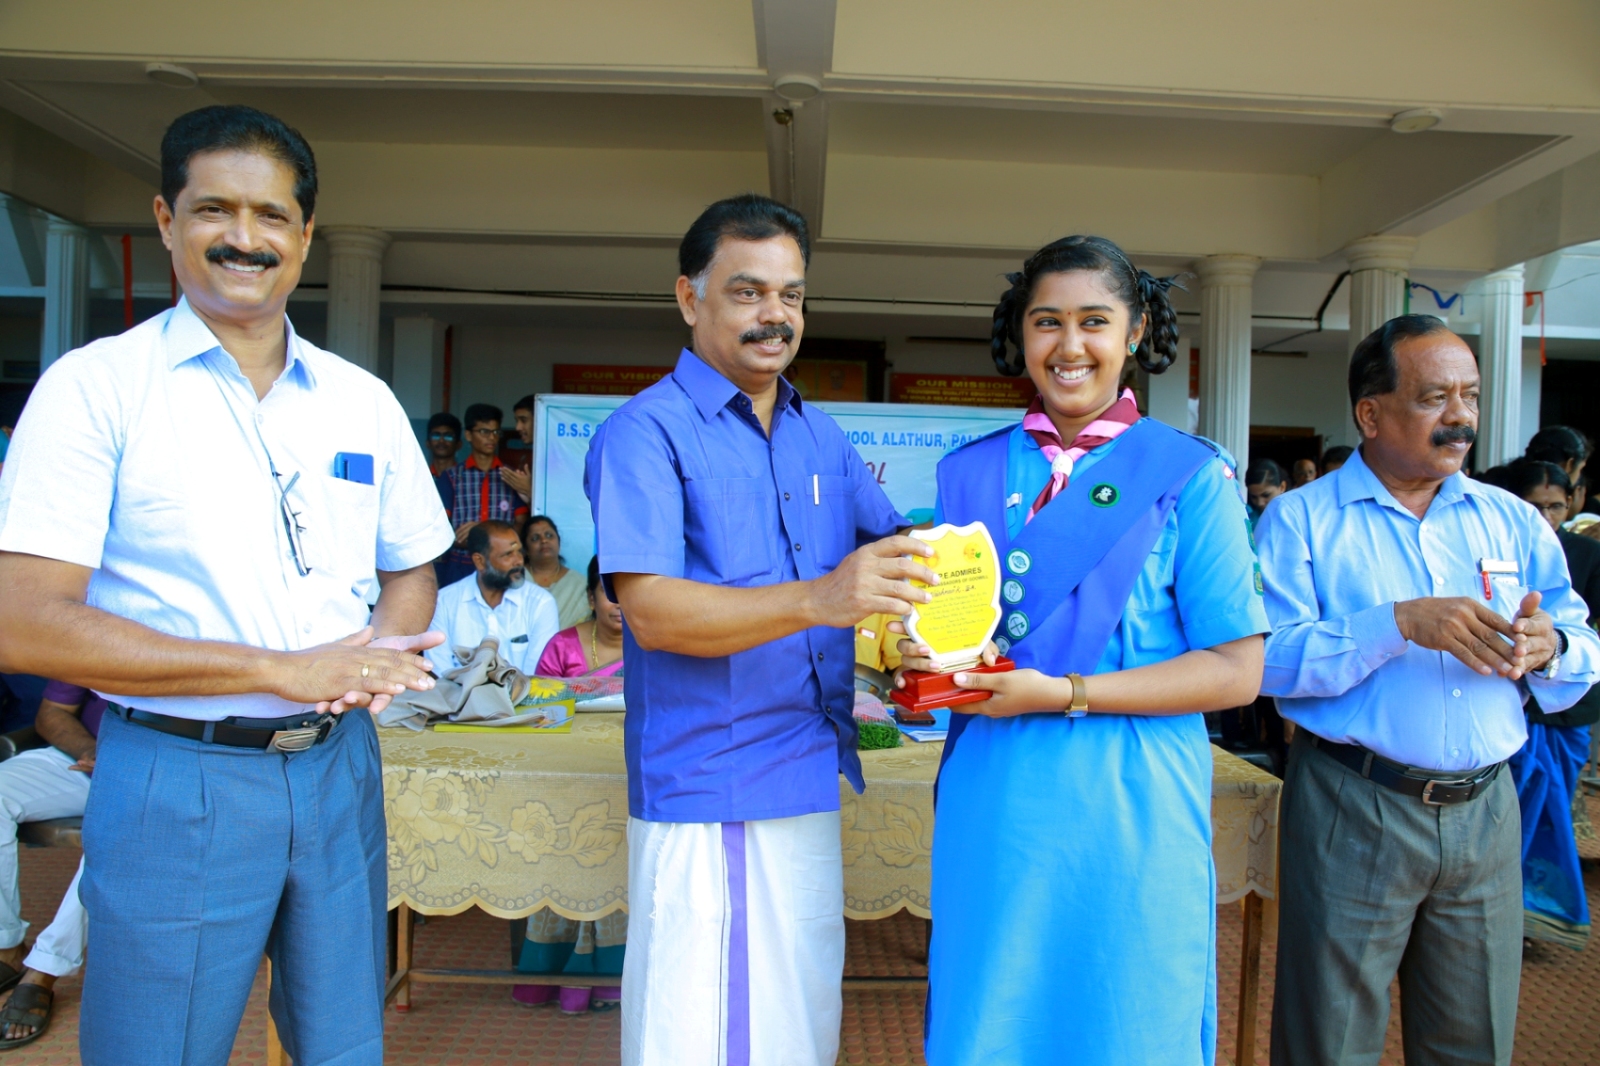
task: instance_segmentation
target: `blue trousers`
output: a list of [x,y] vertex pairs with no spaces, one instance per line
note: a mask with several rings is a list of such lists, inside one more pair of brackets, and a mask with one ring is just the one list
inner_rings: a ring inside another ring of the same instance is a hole
[[85,873],[80,884],[92,938],[81,1007],[80,1052],[84,1066],[225,1066],[264,951],[273,962],[271,1012],[294,1066],[381,1066],[385,967],[386,839],[378,742],[369,714],[355,710],[320,745],[289,755],[205,743],[166,735],[108,712],[101,726],[94,778],[84,824]]

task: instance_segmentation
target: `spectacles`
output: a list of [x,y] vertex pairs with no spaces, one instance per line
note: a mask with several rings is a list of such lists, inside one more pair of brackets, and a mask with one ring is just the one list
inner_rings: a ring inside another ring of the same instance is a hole
[[476,435],[497,436],[501,435],[502,430],[498,428],[493,428],[479,427],[468,430],[469,435]]
[[452,441],[456,439],[455,433],[438,433],[430,434],[428,439],[432,441]]
[[298,472],[290,477],[287,484],[282,484],[282,476],[274,468],[272,472],[274,479],[279,483],[280,501],[280,513],[297,571],[301,577],[310,575],[311,569],[306,563],[300,534],[305,531],[298,521],[300,513],[293,510],[288,499],[288,494],[299,480],[300,476]]

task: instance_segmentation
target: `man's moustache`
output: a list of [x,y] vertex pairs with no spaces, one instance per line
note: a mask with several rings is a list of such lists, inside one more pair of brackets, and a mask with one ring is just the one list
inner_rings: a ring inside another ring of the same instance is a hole
[[779,324],[748,331],[741,335],[740,344],[755,343],[775,339],[780,339],[786,342],[792,341],[794,336],[794,328],[787,324]]
[[281,258],[271,250],[245,251],[226,245],[218,245],[207,249],[205,256],[208,261],[217,264],[233,262],[246,266],[269,268],[278,266],[281,262]]
[[1475,442],[1477,432],[1471,425],[1459,425],[1437,428],[1431,435],[1430,442],[1435,448],[1455,443],[1464,443],[1471,444]]

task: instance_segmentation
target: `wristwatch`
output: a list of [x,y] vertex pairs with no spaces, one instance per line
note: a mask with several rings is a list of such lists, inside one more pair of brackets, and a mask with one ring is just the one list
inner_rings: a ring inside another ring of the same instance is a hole
[[1066,676],[1072,687],[1072,698],[1069,707],[1064,710],[1067,718],[1082,718],[1088,713],[1088,696],[1086,683],[1083,677],[1077,673],[1070,673]]
[[1531,672],[1540,678],[1548,679],[1553,678],[1559,669],[1562,654],[1568,649],[1568,642],[1563,632],[1558,628],[1554,630],[1557,638],[1557,648],[1543,667]]

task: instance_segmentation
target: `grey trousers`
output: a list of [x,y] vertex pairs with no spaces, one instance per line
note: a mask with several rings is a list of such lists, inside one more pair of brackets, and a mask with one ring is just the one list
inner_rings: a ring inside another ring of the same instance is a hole
[[1518,1004],[1522,934],[1520,812],[1511,773],[1503,770],[1486,792],[1463,804],[1433,807],[1367,780],[1313,746],[1303,728],[1295,736],[1285,779],[1281,813],[1280,931],[1271,1042],[1273,1066],[1349,1066],[1379,1063],[1389,1017],[1391,982],[1399,975],[1406,1066],[1509,1065]]

